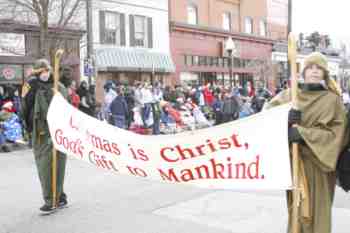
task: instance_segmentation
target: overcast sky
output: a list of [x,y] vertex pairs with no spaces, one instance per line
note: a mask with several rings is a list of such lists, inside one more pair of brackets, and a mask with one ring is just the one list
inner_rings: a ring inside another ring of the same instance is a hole
[[345,42],[349,47],[350,43],[350,0],[292,0],[293,10],[292,16],[293,20],[292,29],[294,33],[304,32],[305,33],[309,33],[314,31],[318,31],[322,34],[329,34],[332,39],[336,38],[337,40]]

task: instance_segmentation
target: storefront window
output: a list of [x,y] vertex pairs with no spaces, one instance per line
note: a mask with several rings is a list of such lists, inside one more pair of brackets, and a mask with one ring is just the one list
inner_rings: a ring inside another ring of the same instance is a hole
[[219,66],[219,58],[218,57],[214,57],[213,60],[213,65],[215,66]]
[[230,59],[228,58],[223,58],[224,60],[224,66],[222,67],[228,68],[230,64]]
[[214,57],[207,57],[207,62],[209,66],[213,66],[213,61]]
[[207,57],[205,56],[200,56],[199,59],[199,65],[202,66],[206,66],[207,64]]
[[219,59],[218,57],[219,65],[220,67],[224,67],[224,59],[225,58],[221,57]]
[[193,56],[192,57],[192,65],[194,66],[198,66],[199,64],[199,56],[195,55]]

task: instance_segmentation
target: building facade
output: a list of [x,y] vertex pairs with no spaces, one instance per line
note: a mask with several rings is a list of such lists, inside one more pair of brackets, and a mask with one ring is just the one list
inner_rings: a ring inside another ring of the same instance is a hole
[[[32,66],[36,59],[40,58],[39,51],[39,33],[40,35],[39,27],[34,25],[30,25],[14,21],[2,20],[0,22],[0,85],[5,84],[9,84],[22,85],[25,78],[31,74]],[[74,78],[78,81],[80,78],[80,60],[79,56],[80,52],[80,40],[85,31],[78,30],[59,30],[55,28],[49,28],[49,47],[51,48],[53,44],[59,42],[61,47],[65,50],[62,62],[64,64],[69,65],[73,68]],[[53,54],[55,51],[51,51]]]
[[107,80],[114,80],[119,82],[132,84],[136,81],[146,81],[151,83],[157,81],[167,83],[171,82],[169,74],[174,71],[174,66],[170,55],[169,36],[168,13],[168,4],[167,0],[144,1],[140,0],[97,0],[93,2],[93,37],[94,43],[96,68],[98,73],[96,81],[96,99],[100,104],[103,99],[103,86]]
[[[188,82],[186,83],[198,84],[210,82],[215,82],[220,84],[231,85],[232,82],[237,84],[244,85],[248,82],[256,83],[271,83],[270,79],[271,75],[271,55],[273,45],[278,38],[286,35],[286,25],[280,28],[278,23],[269,23],[268,19],[271,17],[272,12],[268,10],[270,0],[252,0],[248,1],[232,0],[169,0],[170,22],[170,44],[172,56],[176,66],[176,71],[173,79],[177,83]],[[236,47],[235,53],[233,53],[233,63],[232,67],[227,51],[225,51],[225,42],[230,36],[233,40]]]
[[278,41],[286,41],[288,32],[287,33],[288,27],[288,0],[266,0],[267,12],[268,32],[270,37]]

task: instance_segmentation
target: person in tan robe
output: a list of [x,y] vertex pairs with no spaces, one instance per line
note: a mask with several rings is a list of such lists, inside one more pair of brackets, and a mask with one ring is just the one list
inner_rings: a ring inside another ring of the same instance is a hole
[[[321,54],[316,52],[311,54],[305,59],[303,72],[304,84],[299,84],[297,106],[299,110],[291,109],[289,113],[289,122],[288,138],[290,143],[294,142],[299,143],[299,153],[300,175],[299,179],[302,187],[301,202],[299,208],[299,217],[300,233],[331,233],[331,212],[334,197],[336,181],[336,175],[335,171],[338,157],[344,147],[347,140],[347,124],[346,111],[341,99],[339,91],[333,81],[329,77],[327,62],[326,58]],[[269,102],[265,108],[270,108],[291,101],[291,94],[289,88],[279,94]],[[289,216],[288,232],[291,232],[292,195],[291,191],[287,191],[287,200]],[[292,124],[298,124],[294,128]]]

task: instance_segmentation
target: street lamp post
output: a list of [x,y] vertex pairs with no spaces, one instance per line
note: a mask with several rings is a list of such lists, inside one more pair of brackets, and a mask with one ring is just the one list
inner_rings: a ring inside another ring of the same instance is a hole
[[[233,56],[235,56],[236,50],[236,46],[234,42],[230,36],[226,41],[225,44],[225,49],[227,52],[229,56],[229,67],[230,85],[231,90],[232,88],[233,70]],[[235,87],[236,85],[236,80],[233,80],[234,82]]]
[[[229,58],[229,71],[230,83],[230,87],[232,90],[232,86],[233,72],[233,63],[232,54],[232,50],[228,50]],[[234,81],[234,86],[236,86],[235,79]]]
[[90,87],[92,83],[92,78],[93,74],[92,74],[91,70],[90,70],[93,64],[93,41],[92,22],[92,0],[86,0],[86,8],[87,26],[87,63],[89,71],[87,77],[88,75],[88,79],[89,87]]

